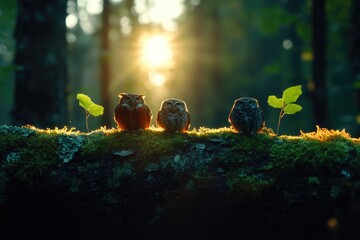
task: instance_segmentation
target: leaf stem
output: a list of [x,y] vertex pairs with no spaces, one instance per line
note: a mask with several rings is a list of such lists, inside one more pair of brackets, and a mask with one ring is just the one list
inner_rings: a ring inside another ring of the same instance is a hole
[[87,110],[86,113],[86,124],[87,132],[89,132],[88,121],[88,117],[89,119],[90,114]]
[[284,104],[280,111],[278,122],[277,128],[276,135],[278,135],[281,121],[281,119],[284,115],[284,109],[286,106],[286,104]]

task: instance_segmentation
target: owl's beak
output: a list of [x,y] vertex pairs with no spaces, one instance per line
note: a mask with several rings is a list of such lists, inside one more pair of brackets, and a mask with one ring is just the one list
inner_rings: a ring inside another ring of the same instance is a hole
[[176,110],[176,105],[172,104],[168,107],[168,110],[171,112],[176,112],[177,108]]
[[137,101],[135,99],[131,99],[130,102],[131,105],[133,106],[137,105]]

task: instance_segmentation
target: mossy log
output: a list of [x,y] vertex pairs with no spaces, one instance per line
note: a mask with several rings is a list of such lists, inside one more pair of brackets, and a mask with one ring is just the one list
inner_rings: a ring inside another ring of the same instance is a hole
[[39,239],[137,239],[145,238],[188,239],[227,239],[235,235],[235,239],[260,239],[271,236],[281,239],[349,239],[359,233],[357,226],[360,220],[360,140],[349,136],[345,131],[337,131],[318,128],[316,132],[302,133],[298,136],[275,136],[269,128],[252,137],[242,136],[228,128],[218,129],[202,129],[184,134],[171,134],[154,129],[142,131],[125,131],[101,129],[90,133],[82,133],[69,129],[42,130],[31,127],[0,126],[0,237],[10,235],[12,239],[35,237]]

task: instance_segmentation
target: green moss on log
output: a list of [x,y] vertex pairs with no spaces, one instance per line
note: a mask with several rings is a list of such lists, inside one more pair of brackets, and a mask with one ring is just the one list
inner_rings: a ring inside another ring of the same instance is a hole
[[170,134],[155,128],[143,131],[122,131],[102,128],[89,133],[84,133],[71,129],[40,129],[30,126],[19,127],[11,126],[0,126],[0,210],[8,213],[3,222],[9,219],[22,219],[24,214],[39,214],[40,220],[45,216],[52,216],[54,221],[62,214],[67,222],[69,214],[86,222],[89,217],[112,220],[121,219],[121,223],[116,223],[116,228],[121,227],[129,236],[154,228],[164,233],[179,223],[179,229],[191,229],[202,232],[198,226],[209,226],[206,231],[222,224],[221,229],[228,229],[228,225],[232,223],[234,233],[238,231],[238,226],[253,227],[261,222],[259,226],[277,219],[280,233],[284,225],[294,222],[299,225],[307,223],[310,229],[315,223],[322,230],[325,219],[332,217],[352,222],[352,216],[360,216],[360,138],[351,138],[347,132],[317,128],[315,132],[305,133],[301,132],[299,136],[276,136],[271,129],[266,128],[260,133],[251,137],[241,135],[228,128],[213,129],[203,128],[186,133]]
[[[338,131],[317,128],[316,132],[302,133],[298,136],[276,136],[269,128],[251,138],[236,133],[229,128],[213,129],[203,128],[186,133],[170,134],[155,128],[143,131],[122,131],[104,128],[88,133],[83,133],[70,129],[37,129],[31,126],[18,127],[12,126],[0,126],[0,134],[0,201],[4,201],[6,185],[10,179],[34,184],[43,177],[50,178],[57,176],[63,171],[64,178],[69,192],[78,192],[89,186],[96,188],[97,183],[91,183],[92,179],[86,179],[86,175],[102,174],[107,178],[104,191],[110,191],[106,201],[116,202],[111,192],[123,188],[127,182],[135,179],[150,188],[166,178],[178,182],[187,176],[180,185],[188,190],[195,191],[207,185],[222,183],[227,193],[238,196],[249,197],[260,197],[263,192],[270,188],[274,188],[283,180],[282,187],[288,187],[287,183],[307,187],[316,194],[324,185],[329,188],[329,196],[338,197],[341,193],[340,187],[356,187],[357,192],[360,185],[360,140],[349,136],[345,131]],[[168,171],[157,176],[158,172]],[[327,182],[329,178],[335,183]]]
[[30,181],[33,177],[40,176],[45,172],[56,166],[57,154],[58,145],[55,140],[57,136],[53,134],[43,134],[32,129],[26,128],[11,127],[5,126],[7,127],[2,126],[0,130],[1,134],[0,139],[0,147],[1,151],[2,167],[9,170],[9,172],[14,174],[17,178],[23,181]]

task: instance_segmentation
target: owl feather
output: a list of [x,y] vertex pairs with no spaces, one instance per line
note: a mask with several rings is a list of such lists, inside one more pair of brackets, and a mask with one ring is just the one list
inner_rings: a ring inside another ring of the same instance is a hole
[[169,132],[184,132],[189,130],[190,124],[190,114],[187,109],[186,103],[179,99],[171,98],[163,101],[157,116],[157,126],[158,126]]
[[229,115],[228,120],[234,129],[239,132],[245,135],[250,136],[255,134],[261,130],[265,124],[261,109],[260,108],[256,99],[248,97],[241,97],[243,98],[236,99],[232,108]]
[[119,102],[115,109],[114,119],[120,129],[125,130],[131,130],[148,129],[150,126],[152,115],[150,108],[146,104],[144,99],[144,95],[139,94],[123,93],[119,93]]

